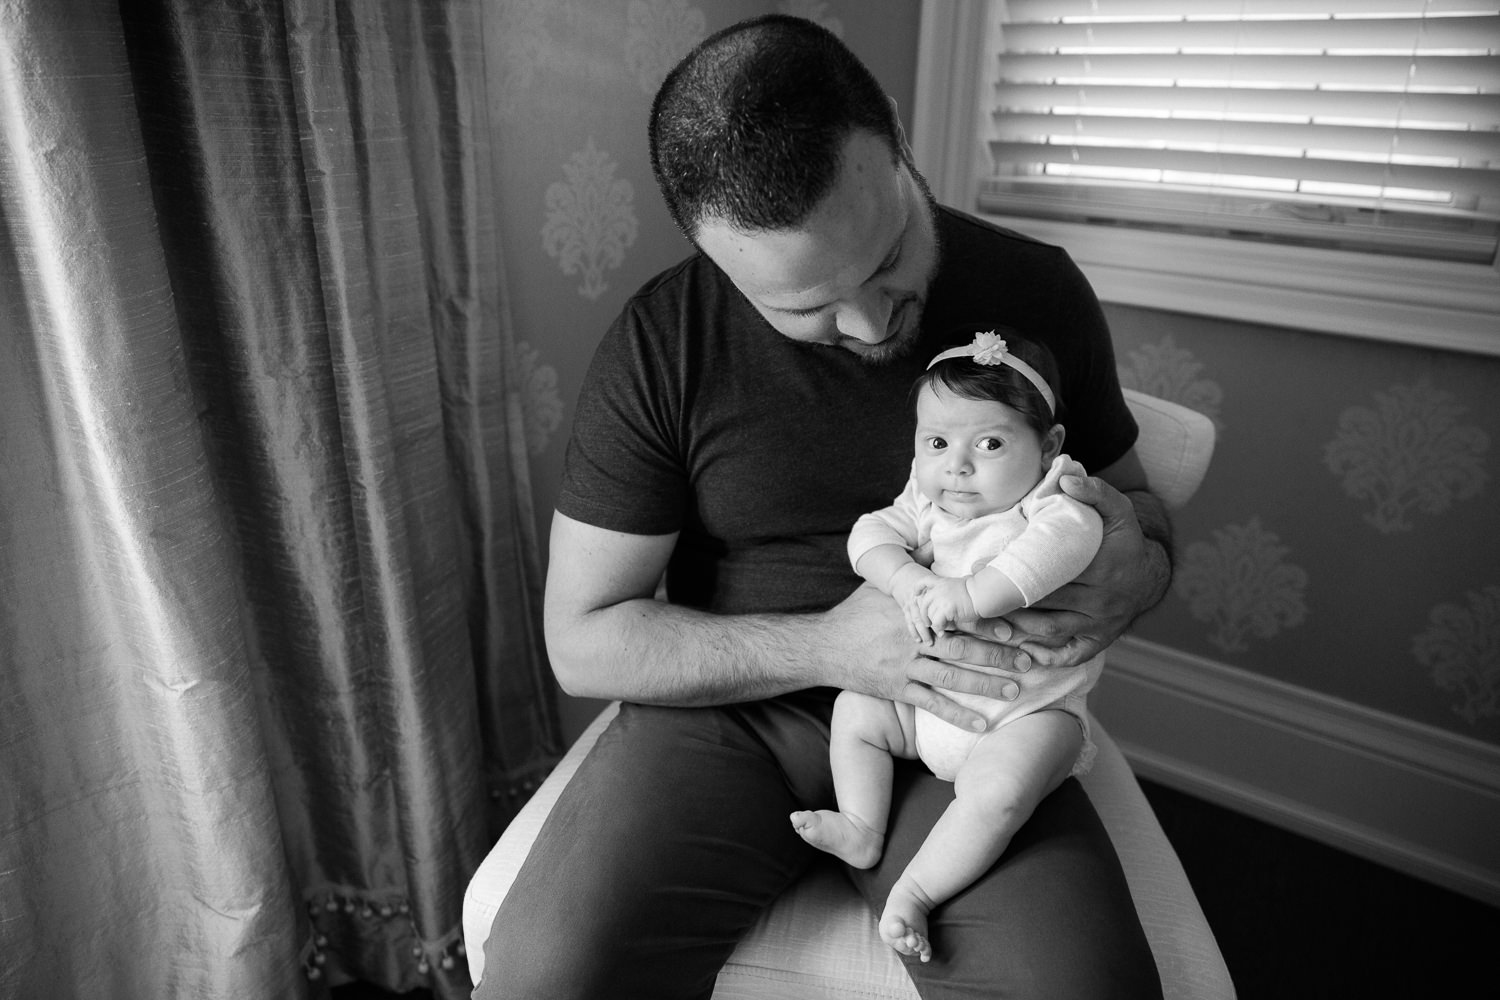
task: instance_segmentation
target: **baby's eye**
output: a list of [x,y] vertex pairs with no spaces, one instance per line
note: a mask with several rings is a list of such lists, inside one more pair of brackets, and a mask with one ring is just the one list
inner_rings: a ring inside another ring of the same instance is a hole
[[947,447],[947,441],[943,438],[934,436],[927,439],[927,446],[933,450],[941,450]]
[[979,440],[976,444],[977,448],[982,451],[998,451],[1004,446],[1000,439],[993,437],[987,437]]

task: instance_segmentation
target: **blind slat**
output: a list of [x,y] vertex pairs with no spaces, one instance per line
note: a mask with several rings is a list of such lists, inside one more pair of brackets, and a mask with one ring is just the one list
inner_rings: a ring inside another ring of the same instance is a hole
[[1490,199],[1500,197],[1500,170],[1457,168],[1320,159],[1312,157],[1253,156],[1234,153],[1022,143],[990,142],[990,151],[997,163],[1039,164],[1046,163],[1169,171],[1205,175],[1253,176],[1428,190],[1461,192],[1469,196]]
[[1109,116],[1097,117],[1033,114],[1007,114],[996,121],[995,137],[1002,140],[1029,140],[1052,135],[1086,139],[1127,140],[1146,146],[1159,142],[1202,145],[1216,143],[1239,147],[1286,148],[1290,140],[1294,148],[1362,154],[1450,157],[1470,161],[1483,160],[1500,152],[1500,143],[1493,134],[1447,130],[1391,129],[1319,125],[1299,126],[1293,133],[1279,123]]
[[1354,85],[1397,90],[1442,87],[1473,87],[1480,80],[1491,91],[1500,83],[1500,57],[1484,56],[1437,57],[1297,55],[1091,54],[1000,54],[1000,79],[1013,82],[1080,81],[1091,78],[1125,82],[1149,80],[1175,81],[1194,80],[1296,85]]
[[1408,54],[1436,50],[1483,51],[1500,47],[1500,15],[1440,18],[1390,18],[1265,21],[1252,20],[1227,25],[1221,21],[1197,21],[1010,24],[1003,29],[1000,42],[1006,52],[1027,53],[1086,47],[1096,48],[1237,49],[1370,50]]
[[[1238,16],[1253,17],[1305,13],[1308,5],[1291,0],[1192,0],[1191,5],[1179,0],[1007,0],[1008,17],[1012,22],[1042,21],[1065,17],[1181,17],[1188,11],[1197,16]],[[1425,13],[1434,15],[1457,13],[1487,12],[1495,9],[1493,0],[1326,0],[1317,4],[1318,11],[1334,14],[1380,14]]]
[[[1476,262],[1486,262],[1494,251],[1494,236],[1375,224],[1373,215],[1354,214],[1347,222],[1330,227],[1328,214],[1315,209],[1305,218],[1298,218],[1297,209],[1268,203],[1262,198],[1224,198],[1196,200],[1179,192],[1081,188],[1077,183],[1061,184],[1051,178],[989,179],[979,189],[982,209],[1005,215],[1023,215],[1072,221],[1101,216],[1147,228],[1224,235],[1226,231],[1249,228],[1304,245],[1338,245],[1353,249]],[[1378,218],[1389,220],[1391,213],[1383,209]]]
[[1263,115],[1299,115],[1309,118],[1332,117],[1390,121],[1404,120],[1465,123],[1476,129],[1500,129],[1500,94],[1445,94],[1297,89],[1178,87],[1165,96],[1160,87],[1096,84],[1084,86],[1010,83],[996,85],[995,106],[999,109],[1041,110],[1053,107],[1132,110],[1163,109],[1164,97],[1169,95],[1171,107],[1189,112],[1210,112],[1232,117]]

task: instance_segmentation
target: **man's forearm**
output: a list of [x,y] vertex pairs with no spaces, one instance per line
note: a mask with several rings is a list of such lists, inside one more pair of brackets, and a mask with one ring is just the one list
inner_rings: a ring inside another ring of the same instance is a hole
[[1151,577],[1156,583],[1139,613],[1143,613],[1157,605],[1165,596],[1170,585],[1175,560],[1172,526],[1166,507],[1156,495],[1146,490],[1128,490],[1125,494],[1131,501],[1146,544],[1145,558],[1151,571]]
[[548,647],[553,667],[564,690],[575,696],[626,700],[649,704],[684,706],[716,705],[767,698],[803,688],[835,683],[831,664],[836,660],[818,614],[719,615],[648,599],[633,599],[591,612],[566,622],[549,622]]

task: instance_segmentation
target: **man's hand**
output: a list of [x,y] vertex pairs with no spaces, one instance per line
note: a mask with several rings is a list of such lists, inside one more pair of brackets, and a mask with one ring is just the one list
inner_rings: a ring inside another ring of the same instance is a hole
[[947,633],[937,636],[931,644],[917,644],[910,636],[902,609],[879,589],[866,584],[824,615],[820,632],[838,651],[842,675],[835,683],[839,687],[920,707],[959,727],[979,731],[986,725],[983,717],[943,695],[938,688],[1012,701],[1020,691],[1014,677],[1031,666],[1028,653],[999,644],[989,637],[992,623],[980,623],[970,630],[976,634]]
[[1166,521],[1159,500],[1147,492],[1134,493],[1136,502],[1097,477],[1064,476],[1059,482],[1065,493],[1096,508],[1103,522],[1103,540],[1094,560],[1076,579],[1026,609],[1019,609],[1004,616],[995,632],[1001,641],[1024,648],[1043,667],[1074,666],[1098,654],[1126,630],[1133,620],[1163,598],[1171,575],[1165,547],[1144,537],[1135,502],[1154,507],[1149,515]]

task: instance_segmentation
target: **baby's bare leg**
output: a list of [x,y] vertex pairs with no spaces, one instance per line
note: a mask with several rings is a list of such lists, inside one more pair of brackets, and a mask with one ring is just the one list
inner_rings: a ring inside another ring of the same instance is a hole
[[839,810],[795,811],[790,820],[799,834],[810,844],[836,856],[855,868],[872,868],[882,854],[890,804],[892,777],[891,756],[915,757],[914,722],[912,707],[847,691],[838,695],[831,722],[830,761]]
[[957,773],[954,798],[891,891],[879,924],[882,938],[899,953],[928,961],[932,955],[927,918],[932,909],[977,880],[997,861],[1017,831],[1045,796],[1058,787],[1070,774],[1082,744],[1082,732],[1076,717],[1062,711],[1046,710],[1019,718],[981,739]]

